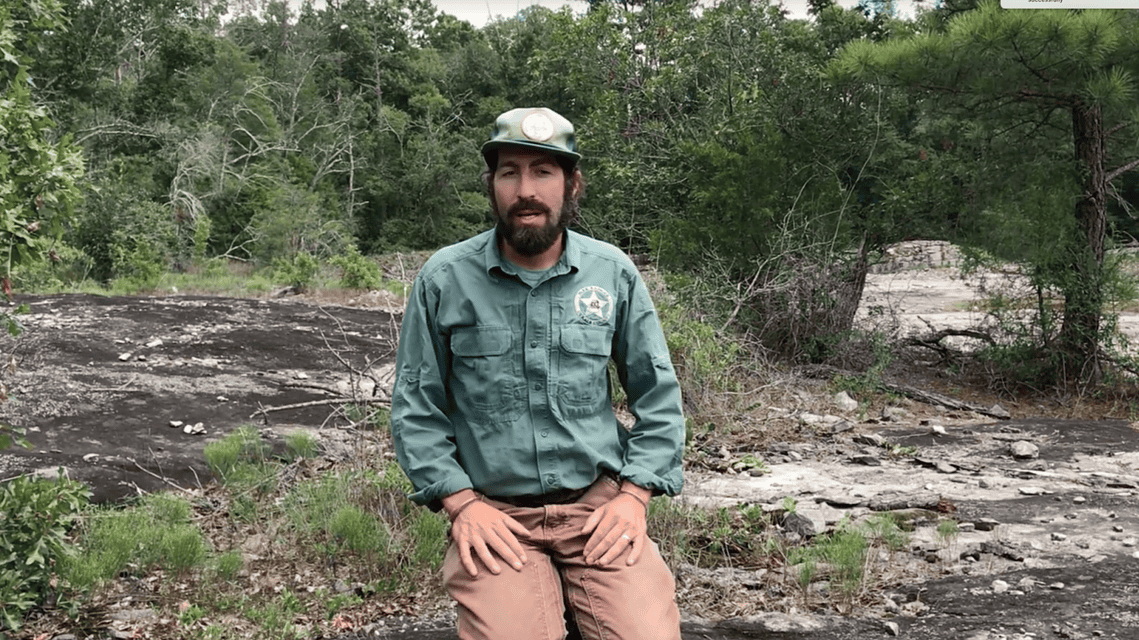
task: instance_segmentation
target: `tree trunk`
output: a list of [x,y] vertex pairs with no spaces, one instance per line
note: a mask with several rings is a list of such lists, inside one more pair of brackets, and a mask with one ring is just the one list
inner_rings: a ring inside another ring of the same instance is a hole
[[1083,246],[1073,247],[1072,266],[1075,278],[1064,289],[1064,312],[1060,336],[1060,347],[1080,369],[1078,377],[1089,382],[1098,381],[1101,371],[1098,354],[1102,308],[1104,304],[1103,275],[1107,187],[1106,172],[1104,168],[1105,152],[1105,137],[1101,108],[1097,105],[1089,105],[1081,99],[1072,107],[1073,134],[1076,159],[1081,163],[1084,173],[1083,192],[1076,205],[1075,216],[1086,242]]

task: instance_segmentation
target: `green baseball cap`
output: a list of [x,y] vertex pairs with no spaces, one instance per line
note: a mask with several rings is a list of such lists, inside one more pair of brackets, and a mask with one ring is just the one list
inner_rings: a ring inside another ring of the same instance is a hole
[[569,159],[575,163],[583,157],[578,153],[573,125],[567,119],[550,109],[542,108],[518,108],[503,113],[496,119],[490,140],[483,144],[481,150],[488,164],[491,168],[493,152],[505,146],[523,146],[549,152],[554,155]]

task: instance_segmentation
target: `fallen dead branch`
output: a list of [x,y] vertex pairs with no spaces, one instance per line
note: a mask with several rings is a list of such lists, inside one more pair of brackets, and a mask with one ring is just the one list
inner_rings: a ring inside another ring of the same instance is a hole
[[[334,398],[330,399],[317,400],[287,405],[261,407],[257,411],[250,415],[250,419],[254,419],[259,415],[266,415],[272,412],[311,407],[316,406],[332,406],[348,404],[355,404],[357,400],[350,398]],[[390,408],[390,402],[371,400],[369,404],[379,404]]]
[[[983,415],[1003,420],[1010,419],[1010,414],[998,405],[988,407],[963,401],[941,394],[898,383],[894,383],[882,380],[876,383],[876,387],[882,391],[891,392],[934,406],[941,406],[949,409],[974,412]],[[811,365],[806,367],[802,367],[797,371],[806,377],[832,379],[838,376],[859,377],[864,374],[858,372],[841,369],[827,365]]]
[[[129,461],[134,464],[137,469],[159,480],[165,484],[181,491],[189,493],[191,490],[179,485],[167,477],[159,475],[143,467],[133,458],[128,458]],[[142,495],[146,493],[136,486],[136,490]]]
[[946,513],[956,512],[956,506],[938,493],[923,491],[908,493],[890,494],[876,497],[869,502],[868,507],[874,511],[895,511],[911,509],[922,509]]

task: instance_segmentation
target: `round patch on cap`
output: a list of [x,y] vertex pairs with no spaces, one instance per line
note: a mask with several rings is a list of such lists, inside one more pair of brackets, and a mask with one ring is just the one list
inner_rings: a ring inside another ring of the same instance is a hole
[[521,124],[521,129],[524,135],[531,140],[538,142],[546,142],[554,135],[554,123],[544,114],[539,112],[535,112],[526,117]]

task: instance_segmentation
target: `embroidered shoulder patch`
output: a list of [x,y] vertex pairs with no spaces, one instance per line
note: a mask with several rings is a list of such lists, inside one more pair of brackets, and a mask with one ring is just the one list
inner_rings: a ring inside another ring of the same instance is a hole
[[591,324],[605,324],[612,315],[614,303],[612,295],[603,288],[596,286],[587,286],[578,290],[574,297],[574,308],[579,318]]

